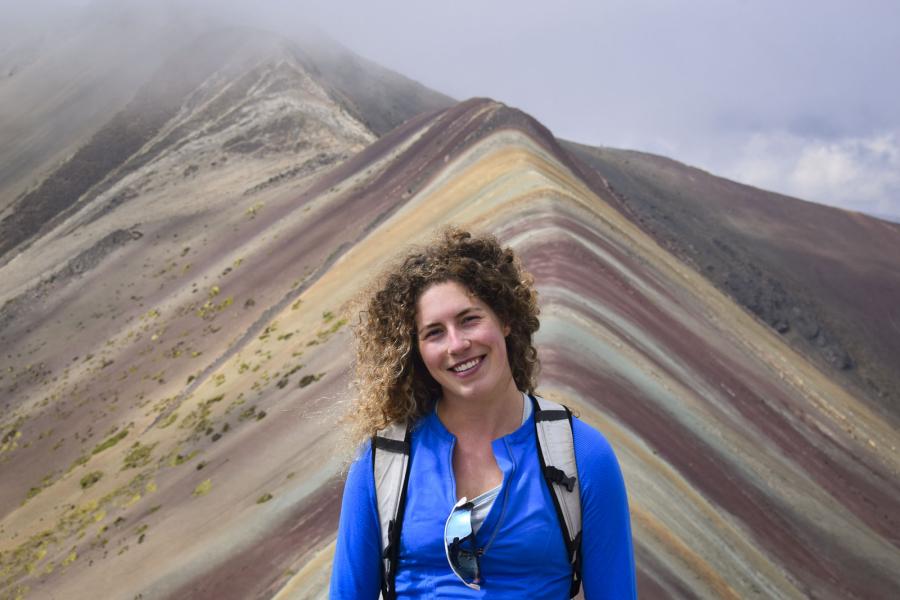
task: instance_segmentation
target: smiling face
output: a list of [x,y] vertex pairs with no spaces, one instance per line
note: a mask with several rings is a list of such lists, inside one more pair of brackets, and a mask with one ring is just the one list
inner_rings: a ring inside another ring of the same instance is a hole
[[509,335],[510,328],[501,322],[492,309],[457,282],[449,281],[431,285],[420,296],[416,306],[416,336],[420,355],[429,373],[442,388],[444,398],[449,400],[498,397],[515,387],[507,355],[505,336]]

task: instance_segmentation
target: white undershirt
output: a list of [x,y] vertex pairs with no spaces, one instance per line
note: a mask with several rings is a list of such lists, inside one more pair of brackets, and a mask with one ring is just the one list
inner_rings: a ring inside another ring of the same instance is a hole
[[[491,509],[495,500],[499,493],[502,486],[502,484],[483,493],[471,500],[474,505],[471,514],[471,521],[473,532],[477,533]],[[523,394],[523,404],[522,425],[530,418],[532,410],[531,402],[527,395]]]

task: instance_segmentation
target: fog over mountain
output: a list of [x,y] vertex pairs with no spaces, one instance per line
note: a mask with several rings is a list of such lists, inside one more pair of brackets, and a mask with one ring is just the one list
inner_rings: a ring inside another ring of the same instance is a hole
[[[472,1],[425,5],[408,0],[383,3],[313,0],[247,2],[242,0],[145,3],[129,1],[147,11],[170,11],[183,21],[188,19],[246,24],[293,35],[302,24],[314,24],[360,54],[455,98],[485,95],[503,99],[536,116],[559,136],[583,143],[635,149],[676,157],[705,170],[765,189],[897,220],[900,214],[900,84],[893,75],[900,50],[900,7],[890,0],[873,0],[851,6],[841,0],[737,3],[697,0],[685,5],[663,1],[573,0],[555,4],[501,0],[485,4]],[[36,15],[59,15],[62,6],[87,5],[89,0],[44,0],[28,4],[7,2],[5,22],[46,23]]]
[[[623,467],[632,517],[641,598],[875,598],[900,596],[900,365],[900,225],[737,183],[684,163],[684,158],[578,143],[502,98],[456,100],[364,58],[317,29],[290,22],[287,4],[239,27],[234,18],[249,15],[238,5],[75,1],[10,8],[0,59],[0,598],[326,598],[344,471],[353,451],[343,445],[338,420],[352,405],[349,329],[357,317],[353,300],[372,275],[408,243],[421,243],[447,222],[493,233],[516,249],[535,278],[543,313],[537,341],[543,366],[539,393],[569,405],[610,440]],[[47,27],[26,28],[40,9]]]

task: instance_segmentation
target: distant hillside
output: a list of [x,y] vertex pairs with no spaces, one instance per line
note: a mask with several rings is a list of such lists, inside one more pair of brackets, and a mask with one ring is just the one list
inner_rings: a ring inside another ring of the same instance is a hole
[[[9,159],[0,161],[0,191],[11,195],[23,180],[33,181],[30,190],[0,203],[0,262],[11,260],[10,252],[77,203],[86,203],[160,149],[143,147],[179,117],[178,111],[209,98],[220,86],[229,85],[229,94],[242,93],[234,84],[247,86],[253,82],[243,72],[262,67],[257,62],[285,60],[318,84],[334,103],[378,136],[417,114],[448,107],[453,101],[391,71],[368,62],[319,33],[297,42],[254,30],[218,30],[168,51],[168,57],[156,66],[153,76],[133,92],[134,78],[156,64],[125,54],[120,62],[111,62],[115,56],[109,47],[97,52],[94,39],[115,36],[110,45],[123,42],[121,33],[95,27],[92,36],[75,36],[66,50],[74,55],[97,54],[102,61],[98,69],[105,79],[82,81],[67,69],[71,56],[52,44],[49,58],[31,57],[22,73],[16,69],[16,55],[6,57],[12,74],[0,86],[0,97],[22,115],[8,120],[0,131],[3,138],[18,141],[4,146]],[[59,82],[71,75],[73,93],[53,104],[36,104],[28,99],[48,81]],[[135,96],[110,120],[101,125],[101,118],[130,92]],[[172,33],[162,29],[153,40],[144,40],[145,49],[162,44]],[[71,148],[70,155],[53,168],[47,164],[58,159],[60,148]],[[117,91],[97,98],[97,90],[107,89],[114,83]],[[118,72],[132,63],[141,67],[128,71],[129,78]],[[272,62],[271,68],[283,67]]]
[[693,266],[717,286],[790,341],[792,345],[871,400],[874,406],[900,420],[900,285],[900,225],[843,210],[815,204],[742,185],[662,157],[642,153],[566,143],[566,147],[597,172],[615,198],[617,207],[669,250]]

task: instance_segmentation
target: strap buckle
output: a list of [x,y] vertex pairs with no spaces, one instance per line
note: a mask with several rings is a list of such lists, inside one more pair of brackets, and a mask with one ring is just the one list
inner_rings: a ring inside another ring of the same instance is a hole
[[551,465],[549,465],[544,467],[547,477],[553,482],[566,488],[567,491],[572,492],[576,482],[576,478],[566,476],[565,472]]

